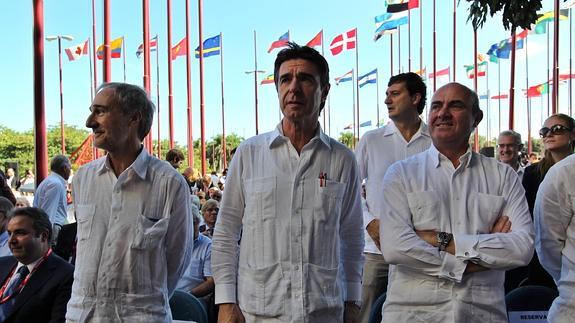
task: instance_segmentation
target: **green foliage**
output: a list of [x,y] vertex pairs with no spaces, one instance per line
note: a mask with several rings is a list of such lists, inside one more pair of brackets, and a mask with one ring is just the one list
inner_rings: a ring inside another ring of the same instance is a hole
[[349,132],[341,132],[339,137],[338,140],[339,141],[345,145],[350,149],[353,149],[354,136],[353,133]]
[[541,9],[542,5],[542,0],[465,0],[471,3],[469,11],[468,21],[472,21],[473,27],[477,30],[481,28],[485,22],[488,14],[492,17],[496,13],[500,11],[502,12],[502,20],[504,29],[514,31],[518,27],[525,29],[529,29],[533,23],[537,20],[537,11]]

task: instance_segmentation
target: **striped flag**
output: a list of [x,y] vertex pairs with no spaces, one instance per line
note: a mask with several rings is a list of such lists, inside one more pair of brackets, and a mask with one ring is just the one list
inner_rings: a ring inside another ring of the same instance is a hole
[[[220,54],[221,47],[220,38],[220,34],[215,36],[207,39],[203,41],[203,57],[215,56]],[[199,49],[199,45],[195,50],[195,58],[199,58],[200,56]]]
[[374,69],[368,73],[358,78],[358,84],[360,88],[368,84],[373,84],[377,83],[377,69]]
[[315,37],[306,44],[306,46],[310,47],[321,46],[322,44],[323,34],[323,30],[321,30]]
[[80,44],[65,49],[65,51],[68,57],[69,61],[73,61],[77,60],[82,57],[80,56],[87,55],[88,53],[88,46],[89,42],[87,39],[86,41]]
[[[154,38],[150,39],[149,43],[150,51],[156,51],[157,49],[157,43],[158,37],[157,34]],[[143,52],[143,51],[144,43],[140,44],[136,52],[136,54],[137,58],[141,58],[140,57]]]
[[274,81],[274,74],[271,74],[267,76],[267,77],[262,80],[260,84],[262,85],[267,84],[272,84],[276,83]]
[[336,85],[340,85],[338,84],[342,82],[352,81],[353,77],[353,69],[343,75],[335,78]]
[[[111,58],[121,58],[122,48],[124,37],[120,37],[115,39],[110,42]],[[97,58],[101,60],[103,59],[104,53],[104,44],[103,44],[98,47],[97,52]]]
[[279,39],[271,43],[270,47],[267,52],[269,53],[274,49],[279,48],[286,47],[289,41],[290,41],[289,36],[289,31],[279,37]]

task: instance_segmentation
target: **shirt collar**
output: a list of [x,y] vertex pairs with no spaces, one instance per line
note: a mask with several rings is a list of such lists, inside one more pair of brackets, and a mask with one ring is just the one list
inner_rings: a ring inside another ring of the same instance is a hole
[[[134,161],[128,168],[129,169],[131,168],[140,178],[145,179],[147,171],[148,162],[151,157],[143,145],[140,152],[137,157]],[[98,168],[97,174],[102,174],[109,171],[113,171],[112,170],[108,154],[102,161],[101,164]]]
[[[414,135],[411,140],[413,141],[415,139],[421,136],[430,137],[429,132],[427,124],[422,120],[420,119],[421,120],[420,125],[418,130]],[[392,135],[399,132],[393,121],[389,121],[385,127],[384,130],[384,136],[387,136]]]
[[[39,258],[33,262],[27,265],[29,272],[31,273],[35,267],[42,259],[42,257]],[[23,266],[26,266],[22,263],[18,262],[15,273],[16,272]]]
[[[282,123],[281,121],[272,132],[270,132],[268,139],[268,145],[270,149],[276,146],[277,144],[289,141],[288,137],[284,136],[282,127]],[[310,141],[311,142],[315,140],[319,140],[329,149],[331,149],[330,137],[324,133],[319,123],[316,132],[314,136]]]
[[[428,150],[434,164],[436,168],[440,166],[441,159],[442,160],[449,160],[449,159],[438,151],[436,147],[432,144]],[[472,153],[471,146],[468,145],[468,147],[465,153],[459,157],[460,164],[464,164],[467,169],[471,166],[472,159],[474,158],[474,154]]]

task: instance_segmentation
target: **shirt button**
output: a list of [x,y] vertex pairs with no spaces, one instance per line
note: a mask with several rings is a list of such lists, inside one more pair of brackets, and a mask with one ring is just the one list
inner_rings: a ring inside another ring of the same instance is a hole
[[465,256],[469,256],[469,252],[465,252],[464,254]]
[[453,272],[449,272],[449,276],[454,277],[455,276]]
[[299,270],[299,266],[297,265],[295,265],[294,268],[295,270]]

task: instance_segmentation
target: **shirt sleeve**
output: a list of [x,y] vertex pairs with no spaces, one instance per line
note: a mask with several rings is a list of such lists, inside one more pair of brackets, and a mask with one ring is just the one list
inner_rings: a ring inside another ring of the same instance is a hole
[[383,182],[383,194],[382,209],[380,215],[380,232],[382,253],[388,263],[398,265],[404,265],[412,269],[427,275],[447,279],[457,282],[461,282],[467,263],[446,252],[441,252],[435,247],[423,240],[415,233],[412,217],[407,198],[406,188],[402,178],[400,164],[395,163],[388,169]]
[[180,278],[188,267],[191,260],[194,240],[193,237],[193,220],[191,210],[191,197],[187,186],[184,179],[178,175],[171,185],[171,194],[173,194],[170,216],[166,237],[166,242],[167,277],[168,295],[172,295]]
[[242,174],[243,146],[240,145],[229,166],[225,189],[220,207],[213,237],[212,248],[212,271],[215,283],[215,304],[228,303],[237,303],[237,282],[239,246],[238,243],[241,232],[245,201],[242,185]]
[[206,277],[210,277],[212,276],[211,263],[211,241],[207,246],[203,264],[203,276]]
[[361,285],[362,275],[364,240],[364,229],[361,204],[360,199],[360,184],[355,160],[351,159],[352,166],[349,171],[349,175],[342,203],[342,210],[340,224],[340,250],[341,264],[343,268],[345,282],[345,300],[355,301],[361,299]]
[[[358,146],[355,151],[356,161],[357,159],[359,178],[360,183],[368,178],[368,155],[367,144],[366,142],[368,137],[364,136],[360,139]],[[372,221],[377,218],[369,210],[369,204],[367,208],[363,213],[363,220],[364,228]]]
[[35,200],[37,197],[38,201],[34,200],[34,206],[43,209],[50,218],[52,220],[53,220],[58,211],[58,207],[62,197],[62,188],[60,184],[53,181],[48,178],[44,180],[47,181],[44,187],[42,194],[36,194]]
[[535,245],[540,262],[543,267],[552,276],[555,281],[558,281],[561,275],[562,257],[562,253],[567,237],[567,229],[573,218],[573,211],[570,204],[568,191],[563,182],[565,179],[574,180],[567,175],[556,172],[552,168],[542,183],[537,194],[534,211],[536,241]]
[[456,252],[455,256],[464,261],[470,261],[487,268],[505,270],[527,265],[533,256],[533,244],[534,236],[533,225],[525,197],[525,193],[517,175],[513,170],[506,168],[504,173],[500,175],[504,178],[501,198],[505,204],[499,216],[508,216],[512,224],[510,233],[454,234]]

